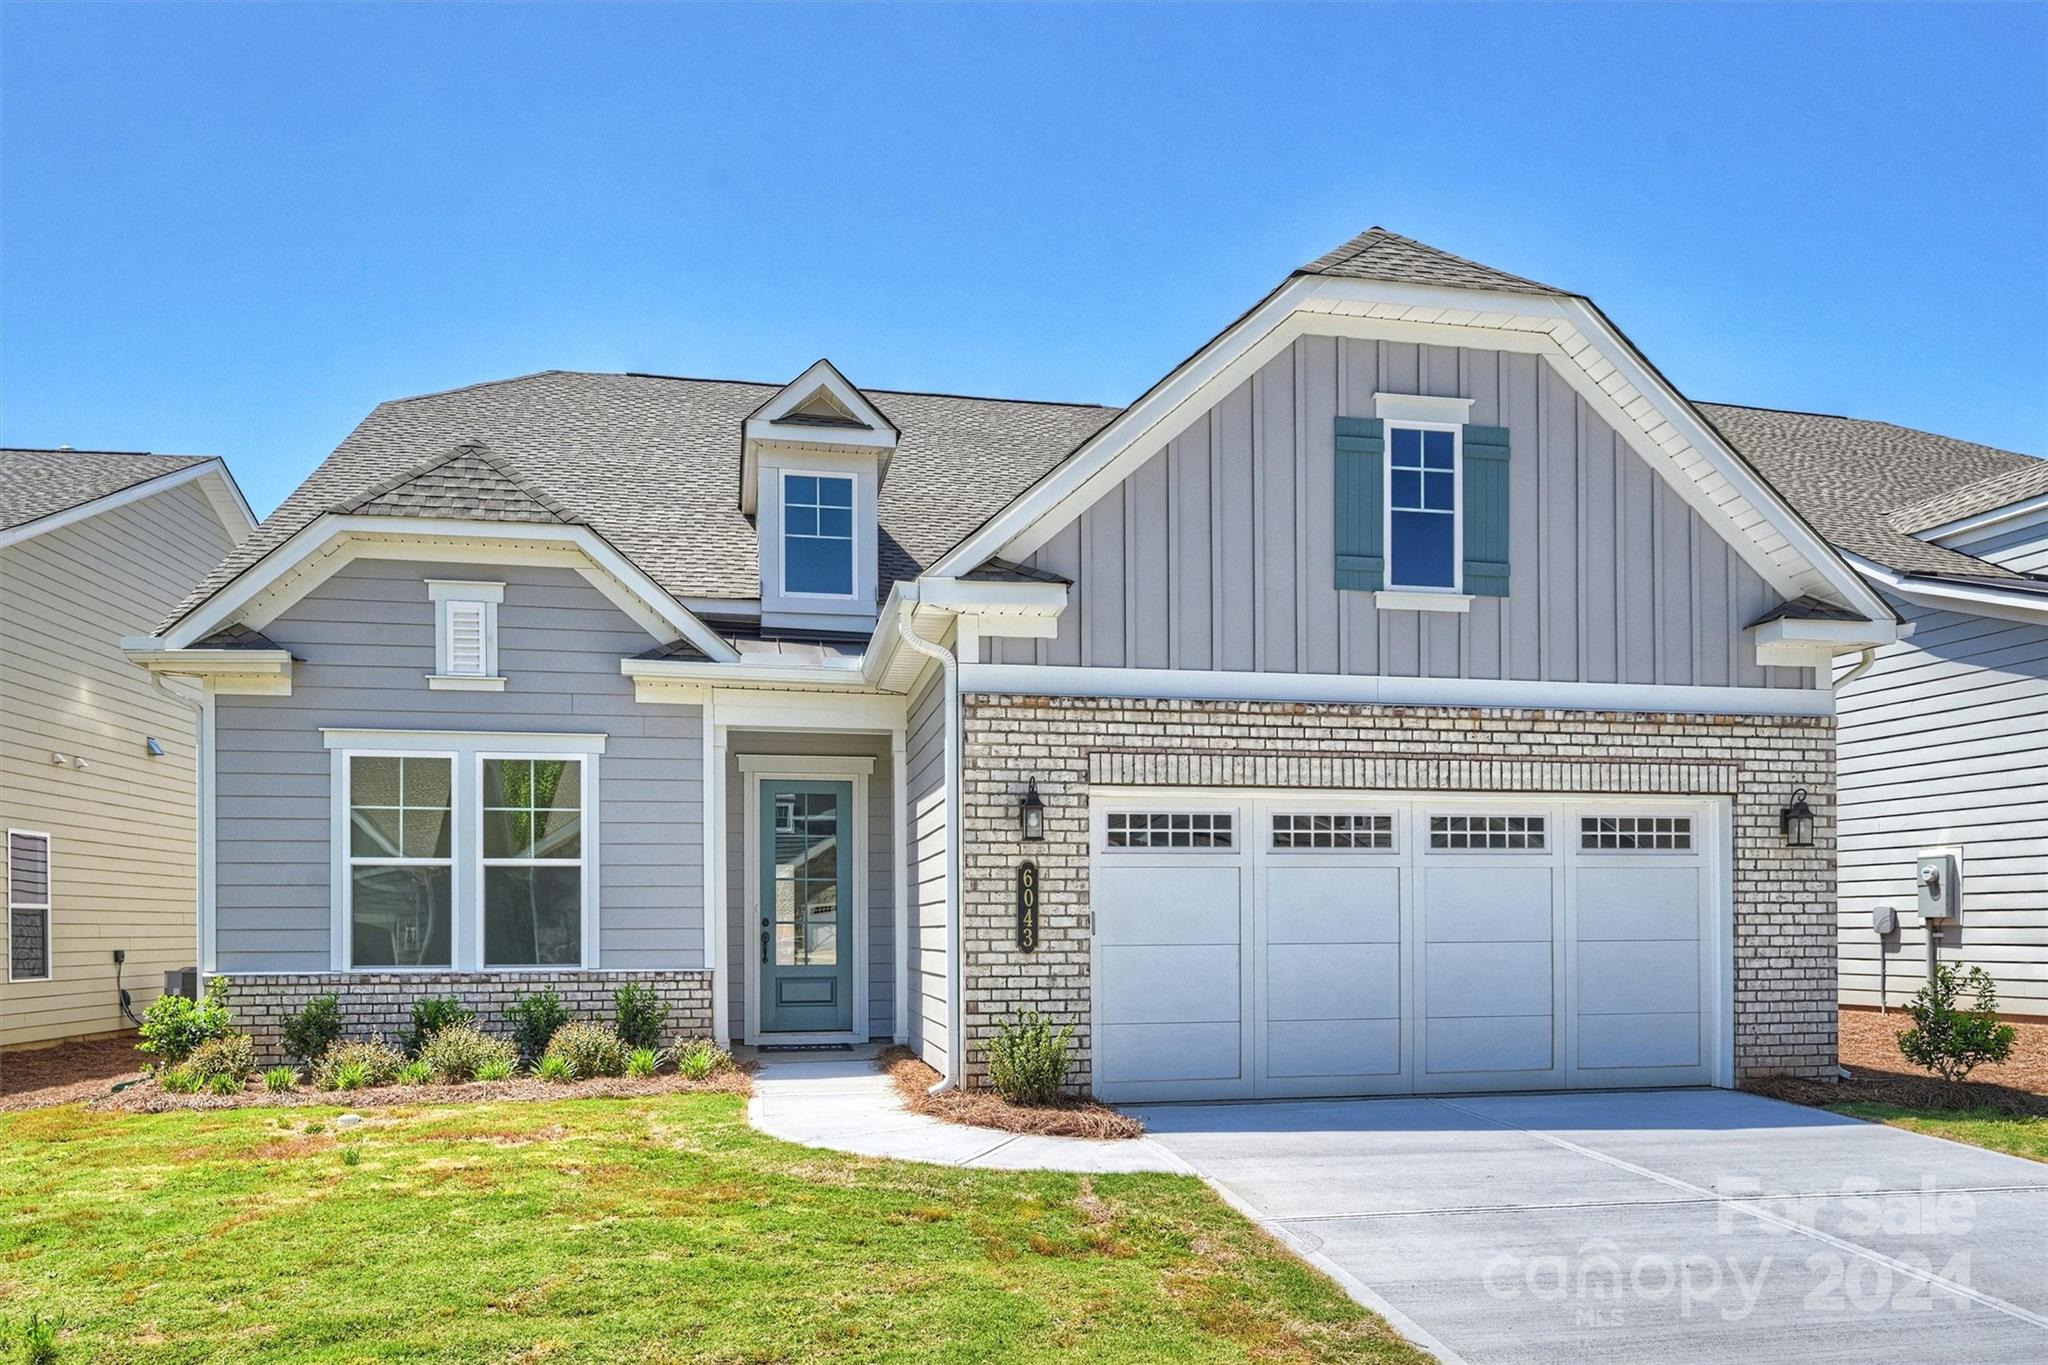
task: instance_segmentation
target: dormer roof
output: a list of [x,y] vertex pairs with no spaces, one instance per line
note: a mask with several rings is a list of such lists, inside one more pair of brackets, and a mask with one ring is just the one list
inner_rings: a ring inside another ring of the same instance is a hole
[[757,469],[759,448],[763,443],[837,450],[874,452],[883,468],[901,439],[898,428],[867,395],[853,385],[828,359],[821,358],[759,405],[743,423],[740,498],[741,512],[752,516],[758,509]]

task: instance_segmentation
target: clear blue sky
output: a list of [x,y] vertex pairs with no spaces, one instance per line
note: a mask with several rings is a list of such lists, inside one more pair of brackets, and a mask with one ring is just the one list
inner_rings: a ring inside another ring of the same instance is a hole
[[0,429],[6,442],[225,454],[259,512],[269,510],[379,400],[552,367],[785,380],[823,353],[860,385],[1127,402],[1297,265],[1371,223],[1594,297],[1690,396],[1880,418],[2048,454],[2048,7],[1146,8],[10,6],[0,24]]

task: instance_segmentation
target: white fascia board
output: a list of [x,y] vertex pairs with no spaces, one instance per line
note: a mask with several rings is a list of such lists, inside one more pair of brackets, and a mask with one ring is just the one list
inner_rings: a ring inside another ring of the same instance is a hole
[[130,637],[121,641],[121,648],[130,661],[158,677],[195,679],[211,693],[231,695],[291,695],[293,660],[289,652],[281,649],[165,649],[149,637]]
[[782,690],[866,693],[876,690],[863,674],[859,660],[843,665],[751,665],[679,660],[648,660],[629,658],[620,660],[621,673],[634,682],[638,701],[680,701],[707,689]]
[[[894,450],[901,434],[892,422],[827,359],[821,358],[750,413],[742,424],[741,510],[751,515],[759,510],[757,467],[762,444],[793,445],[801,448],[870,450],[880,456]],[[855,418],[868,424],[867,429],[779,425],[779,421],[822,387]]]
[[1918,538],[1951,547],[1988,536],[2037,526],[2048,527],[2048,494],[2041,494],[1912,533]]
[[960,612],[1047,612],[1056,615],[1067,606],[1070,591],[1065,583],[967,580],[949,577],[928,577],[919,581],[917,599],[922,605]]
[[324,747],[329,750],[374,750],[403,751],[421,749],[472,751],[504,750],[525,754],[604,755],[609,737],[604,733],[320,727]]
[[1754,640],[1759,644],[1798,644],[1830,646],[1843,651],[1893,643],[1900,638],[1898,623],[1890,619],[1874,621],[1812,620],[1780,618],[1750,628]]
[[148,479],[117,491],[0,531],[0,550],[191,483],[199,482],[223,525],[238,544],[257,525],[254,516],[222,460],[215,458]]
[[1469,424],[1473,399],[1375,392],[1373,396],[1374,415],[1382,420],[1428,422],[1457,425]]
[[1889,569],[1852,552],[1843,551],[1844,558],[1861,573],[1899,598],[1933,609],[1995,617],[2034,624],[2048,621],[2048,597],[1998,589],[1991,579],[1982,584],[1962,584],[1944,580],[1919,577]]

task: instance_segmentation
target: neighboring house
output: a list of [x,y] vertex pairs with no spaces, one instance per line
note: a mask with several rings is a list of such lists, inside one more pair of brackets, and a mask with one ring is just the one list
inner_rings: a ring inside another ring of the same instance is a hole
[[41,1043],[126,1029],[119,989],[126,988],[137,1016],[163,987],[165,972],[195,965],[197,694],[187,686],[168,694],[122,655],[123,638],[149,629],[254,528],[254,520],[224,465],[218,459],[100,451],[0,449],[0,823],[5,827],[8,964],[0,989],[0,1046]]
[[[223,976],[270,1048],[285,1010],[336,989],[359,1026],[395,1027],[418,995],[457,992],[497,1018],[512,994],[550,984],[587,1009],[627,978],[654,984],[684,1030],[761,1043],[904,1038],[953,1082],[980,1080],[996,1025],[1031,1007],[1077,1026],[1078,1081],[1114,1099],[1710,1084],[1770,1073],[1835,1072],[1834,655],[1897,638],[1891,610],[1589,300],[1374,229],[1298,271],[1124,410],[859,388],[823,360],[785,385],[551,372],[384,404],[131,656],[206,687],[202,968]],[[1796,788],[1820,813],[1815,839],[1782,826]]]
[[[1881,423],[1836,417],[1701,405],[1711,419],[1846,556],[1905,622],[1902,640],[1838,662],[1841,994],[1846,1004],[1877,1005],[1903,1003],[1924,983],[1932,960],[1982,966],[1996,980],[2002,1013],[2048,1016],[2048,572],[2048,461]],[[1918,859],[1945,854],[1958,860],[1959,912],[1929,933],[1916,912]],[[1899,927],[1881,939],[1874,931],[1872,911],[1891,906]]]

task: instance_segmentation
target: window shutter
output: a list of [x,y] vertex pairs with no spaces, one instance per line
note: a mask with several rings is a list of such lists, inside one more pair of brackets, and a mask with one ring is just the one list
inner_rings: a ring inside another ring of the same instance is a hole
[[1505,428],[1467,424],[1463,429],[1463,470],[1461,494],[1463,511],[1463,587],[1466,594],[1503,597],[1509,594],[1509,433]]
[[43,979],[49,977],[50,841],[45,835],[8,831],[7,895],[11,978],[19,980]]
[[1384,586],[1385,566],[1383,539],[1384,509],[1384,428],[1381,418],[1335,418],[1334,546],[1335,550],[1335,586],[1340,590],[1378,591]]
[[481,602],[453,601],[447,603],[447,650],[446,673],[455,676],[484,676],[486,672],[486,606]]

